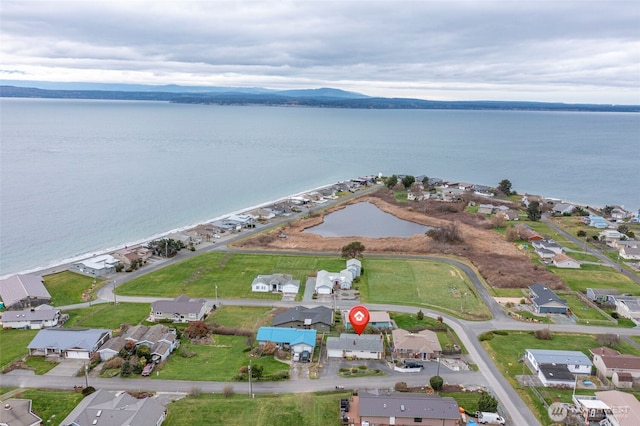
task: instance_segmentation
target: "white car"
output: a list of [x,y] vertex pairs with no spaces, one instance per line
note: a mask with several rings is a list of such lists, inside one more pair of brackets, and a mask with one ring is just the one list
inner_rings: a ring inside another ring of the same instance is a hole
[[300,354],[299,352],[295,352],[293,355],[292,360],[295,361],[299,361],[300,359]]

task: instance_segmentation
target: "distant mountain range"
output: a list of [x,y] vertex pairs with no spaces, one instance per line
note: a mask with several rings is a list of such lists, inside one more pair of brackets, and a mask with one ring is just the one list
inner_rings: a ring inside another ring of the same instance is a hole
[[359,93],[330,88],[291,90],[273,90],[261,88],[214,87],[169,85],[157,86],[117,84],[29,82],[5,80],[0,80],[0,97],[78,99],[129,100],[161,101],[179,103],[217,105],[253,105],[276,106],[294,106],[338,108],[388,109],[515,110],[621,112],[640,112],[640,105],[568,104],[562,103],[507,101],[434,101],[418,99],[370,97]]

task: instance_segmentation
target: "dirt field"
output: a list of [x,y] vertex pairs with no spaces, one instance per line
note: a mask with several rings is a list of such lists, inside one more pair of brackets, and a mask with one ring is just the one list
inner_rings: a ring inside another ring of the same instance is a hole
[[364,256],[368,253],[420,255],[434,255],[443,254],[467,258],[477,268],[491,286],[499,288],[522,288],[538,282],[544,283],[551,288],[564,288],[565,284],[556,276],[545,269],[533,264],[529,258],[518,250],[515,244],[506,241],[504,237],[491,230],[491,225],[484,215],[463,212],[466,203],[445,203],[433,201],[398,203],[391,192],[384,187],[377,192],[351,200],[349,203],[330,208],[314,217],[305,218],[268,233],[237,243],[236,247],[251,249],[334,252],[340,254],[342,247],[354,241],[354,237],[339,237],[325,238],[317,235],[301,232],[322,222],[324,215],[356,202],[369,201],[382,210],[399,218],[434,227],[438,227],[456,222],[464,241],[458,244],[444,244],[436,242],[426,235],[418,235],[408,238],[357,238],[366,248]]

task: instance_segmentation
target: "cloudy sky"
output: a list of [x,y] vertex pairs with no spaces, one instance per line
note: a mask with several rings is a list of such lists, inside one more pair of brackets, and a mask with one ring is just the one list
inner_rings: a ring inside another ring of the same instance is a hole
[[633,0],[526,0],[338,1],[240,1],[138,0],[70,1],[2,0],[0,7],[0,79],[12,80],[259,87],[278,89],[332,87],[376,96],[450,100],[516,100],[640,104],[640,2]]

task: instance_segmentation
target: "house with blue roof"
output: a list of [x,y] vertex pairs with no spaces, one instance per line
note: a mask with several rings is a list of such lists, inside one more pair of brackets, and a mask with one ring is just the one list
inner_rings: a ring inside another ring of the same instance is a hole
[[315,347],[317,331],[304,329],[275,327],[260,327],[257,334],[256,339],[261,346],[268,342],[272,342],[285,349],[289,349],[295,353],[301,353],[307,351],[312,354]]
[[608,224],[604,217],[599,216],[595,215],[590,215],[588,216],[589,222],[589,226],[594,227],[598,229],[603,229],[607,228]]

